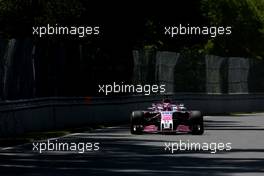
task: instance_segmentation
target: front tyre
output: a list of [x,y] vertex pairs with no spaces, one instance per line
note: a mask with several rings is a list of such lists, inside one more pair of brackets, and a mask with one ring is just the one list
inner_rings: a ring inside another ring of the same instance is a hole
[[204,127],[203,120],[199,120],[198,122],[193,122],[191,126],[191,130],[192,128],[191,133],[194,135],[202,135],[204,132]]
[[143,130],[143,122],[142,124],[143,120],[144,114],[142,111],[133,111],[131,117],[130,130],[131,134],[142,134]]
[[202,135],[204,132],[204,125],[202,113],[199,111],[192,111],[190,116],[191,124],[191,133],[194,135]]

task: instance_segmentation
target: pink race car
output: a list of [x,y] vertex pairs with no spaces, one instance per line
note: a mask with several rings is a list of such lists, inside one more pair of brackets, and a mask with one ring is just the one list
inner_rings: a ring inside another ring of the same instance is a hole
[[201,135],[204,133],[203,116],[200,111],[191,111],[187,110],[183,104],[174,104],[168,99],[164,99],[161,103],[153,104],[148,109],[148,111],[133,111],[131,117],[131,134],[153,133],[162,132],[181,132],[190,133],[196,135]]

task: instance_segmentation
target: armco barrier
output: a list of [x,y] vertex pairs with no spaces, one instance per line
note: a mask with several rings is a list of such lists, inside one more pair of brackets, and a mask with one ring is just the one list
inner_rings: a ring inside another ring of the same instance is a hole
[[[133,96],[111,97],[101,98],[103,97],[85,97],[71,98],[59,97],[31,99],[27,100],[6,101],[0,103],[0,136],[10,136],[32,131],[40,131],[70,127],[84,126],[91,124],[107,123],[108,122],[114,123],[121,122],[128,123],[131,111],[144,109],[149,106],[152,102],[156,102],[165,97],[164,95],[159,95],[157,96]],[[175,101],[182,102],[190,109],[201,110],[205,115],[210,114],[238,112],[251,112],[264,111],[264,94],[212,94],[198,94],[178,93],[180,94],[165,95]]]

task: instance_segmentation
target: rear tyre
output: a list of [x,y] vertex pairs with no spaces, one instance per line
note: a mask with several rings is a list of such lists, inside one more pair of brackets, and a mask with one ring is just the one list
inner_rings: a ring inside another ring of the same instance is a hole
[[142,111],[133,111],[131,117],[131,121],[130,125],[131,123],[130,130],[131,134],[142,134],[143,130],[143,122],[142,124],[143,120],[144,114]]

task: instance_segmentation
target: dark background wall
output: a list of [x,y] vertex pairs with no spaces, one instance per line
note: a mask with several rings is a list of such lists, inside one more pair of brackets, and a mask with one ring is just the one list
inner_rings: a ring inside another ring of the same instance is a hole
[[[167,93],[180,92],[221,93],[253,93],[264,92],[263,61],[250,58],[232,57],[224,57],[209,55],[198,54],[194,52],[186,53],[181,53],[162,51],[157,51],[153,49],[145,49],[130,51],[126,58],[118,55],[118,47],[115,52],[106,54],[104,51],[92,49],[87,45],[78,43],[56,42],[47,41],[39,43],[35,43],[30,39],[14,39],[8,40],[0,39],[1,52],[0,59],[0,74],[1,90],[0,95],[3,100],[10,99],[22,99],[38,97],[63,96],[104,96],[98,92],[98,84],[112,84],[114,81],[126,84],[166,84]],[[114,54],[117,54],[116,58]]]
[[[0,5],[0,99],[22,99],[36,97],[59,96],[102,96],[96,92],[98,84],[107,84],[117,82],[134,83],[138,81],[142,82],[161,83],[165,81],[162,74],[157,65],[171,58],[166,56],[158,57],[159,53],[167,51],[179,54],[175,67],[170,69],[174,71],[170,76],[169,92],[197,92],[220,93],[236,93],[232,90],[240,92],[263,92],[263,61],[264,27],[263,12],[264,2],[256,0],[244,1],[234,0],[230,1],[196,0],[179,1],[175,5],[170,2],[156,3],[144,3],[137,1],[122,3],[107,2],[109,3],[90,2],[82,0],[66,1],[38,0],[34,1],[2,0]],[[68,26],[84,26],[99,25],[102,33],[97,37],[80,38],[72,36],[46,36],[41,38],[32,35],[32,26],[46,26],[46,24]],[[192,36],[184,35],[173,38],[164,35],[164,26],[178,26],[179,24],[194,26],[232,26],[232,35],[214,37],[199,35]],[[149,63],[144,66],[149,73],[145,80],[135,80],[135,70],[138,70],[133,51],[139,51],[140,63]],[[247,62],[247,67],[235,67],[231,65],[239,58],[251,58]],[[240,71],[231,71],[230,66]],[[209,60],[219,64],[213,65]],[[205,59],[209,56],[219,56]],[[238,73],[242,73],[240,78]]]

